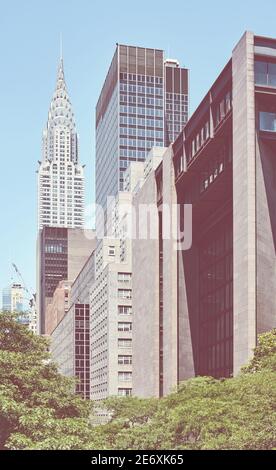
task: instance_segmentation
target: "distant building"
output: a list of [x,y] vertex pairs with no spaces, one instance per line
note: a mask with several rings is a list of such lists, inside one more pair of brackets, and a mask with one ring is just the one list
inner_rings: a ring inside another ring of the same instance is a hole
[[2,310],[4,311],[8,311],[13,313],[17,312],[18,313],[23,312],[24,308],[24,287],[19,283],[14,283],[9,286],[3,289],[2,296]]

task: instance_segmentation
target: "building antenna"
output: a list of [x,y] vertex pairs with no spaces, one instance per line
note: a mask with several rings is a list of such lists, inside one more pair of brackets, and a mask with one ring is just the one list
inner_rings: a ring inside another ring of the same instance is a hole
[[63,60],[63,40],[62,33],[60,33],[60,60]]

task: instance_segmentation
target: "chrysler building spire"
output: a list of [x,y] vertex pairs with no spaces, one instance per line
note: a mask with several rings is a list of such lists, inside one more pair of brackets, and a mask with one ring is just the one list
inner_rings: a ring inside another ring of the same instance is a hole
[[83,167],[78,163],[78,135],[76,131],[75,120],[72,106],[66,86],[64,74],[64,67],[61,46],[61,54],[59,63],[55,90],[50,105],[46,127],[43,132],[42,161],[38,170],[39,186],[38,211],[38,220],[39,228],[46,226],[57,226],[75,228],[80,228],[83,226],[84,182]]

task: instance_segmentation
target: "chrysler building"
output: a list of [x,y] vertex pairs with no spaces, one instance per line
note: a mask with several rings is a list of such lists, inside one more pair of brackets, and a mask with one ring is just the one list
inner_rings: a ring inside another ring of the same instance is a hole
[[84,171],[83,166],[78,163],[78,139],[72,107],[67,90],[64,75],[63,60],[61,56],[58,71],[56,87],[49,109],[47,125],[43,133],[42,154],[42,161],[39,161],[38,180],[38,228],[41,229],[45,226],[58,227],[79,228],[83,228],[84,196]]

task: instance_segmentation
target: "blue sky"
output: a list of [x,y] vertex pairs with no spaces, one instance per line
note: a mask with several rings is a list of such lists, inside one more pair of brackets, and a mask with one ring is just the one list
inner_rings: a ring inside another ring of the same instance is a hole
[[182,64],[190,68],[191,112],[196,107],[228,59],[235,44],[246,29],[261,35],[276,36],[276,0],[234,0],[230,1],[202,0],[137,1],[59,0],[0,0],[0,143],[1,172],[0,195],[1,223],[0,238],[0,290],[12,280],[17,280],[11,268],[11,261],[17,264],[29,286],[35,288],[36,204],[36,174],[37,162],[41,157],[41,137],[55,83],[59,54],[59,36],[62,31],[66,80],[75,112],[78,131],[80,135],[80,159],[86,166],[86,203],[94,199],[94,112],[97,99],[115,47],[116,42],[164,49],[170,57],[179,59]]

